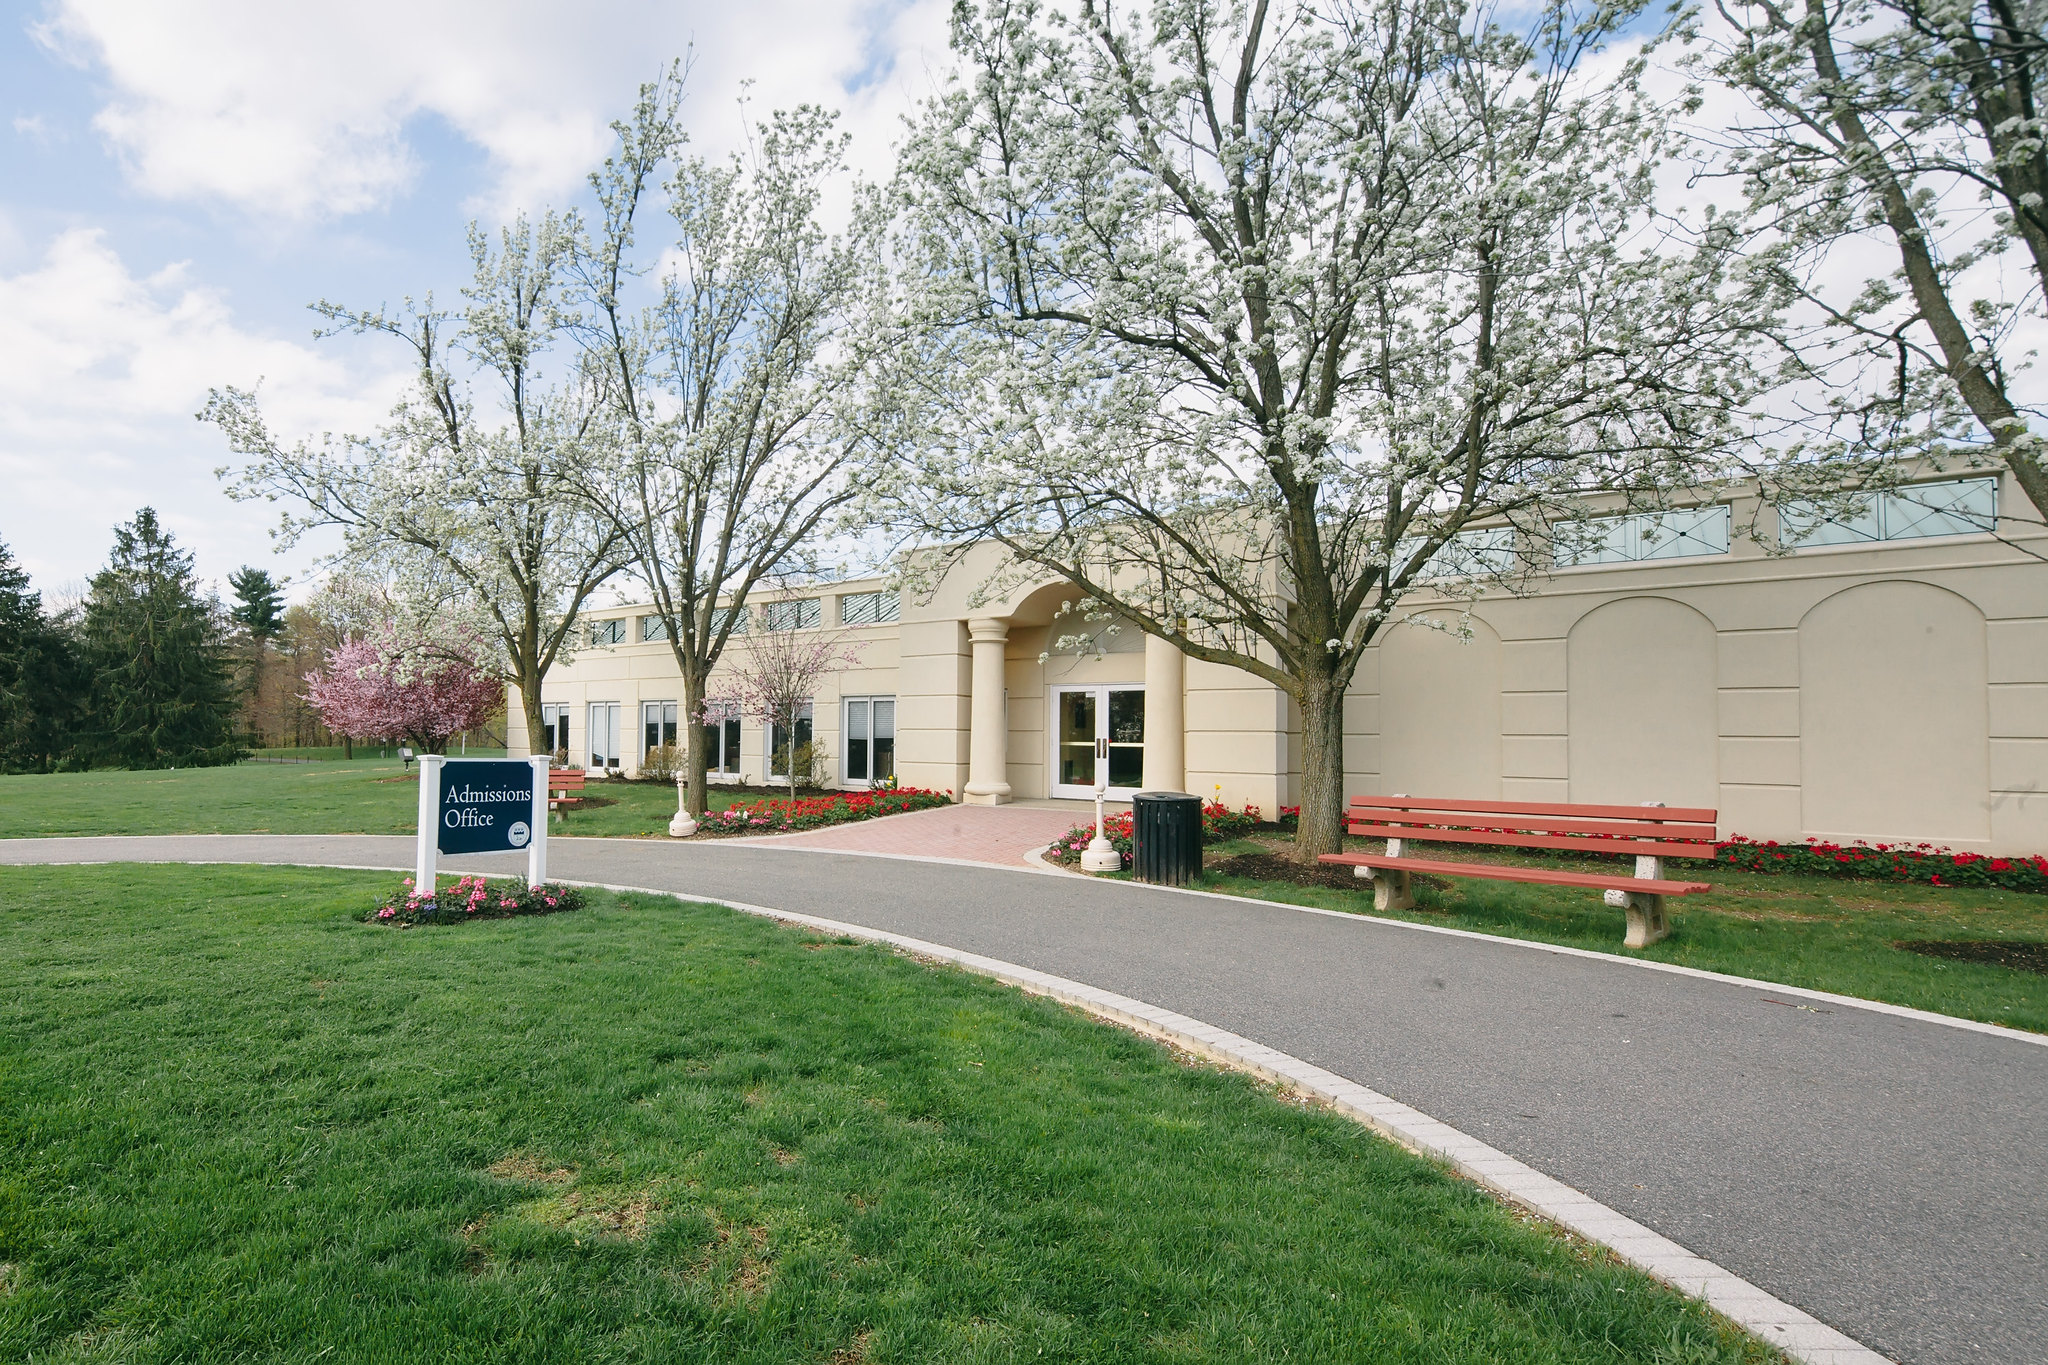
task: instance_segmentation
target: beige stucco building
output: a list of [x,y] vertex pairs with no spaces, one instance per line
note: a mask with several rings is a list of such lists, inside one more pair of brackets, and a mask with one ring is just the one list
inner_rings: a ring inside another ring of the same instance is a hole
[[[1928,841],[1984,852],[2048,852],[2048,581],[2048,535],[1996,511],[2031,510],[2010,480],[1947,477],[1833,520],[1785,525],[1744,497],[1665,517],[1617,517],[1601,526],[1598,546],[1514,593],[1486,592],[1470,604],[1425,593],[1410,597],[1362,664],[1347,710],[1347,786],[1350,792],[1716,806],[1724,836]],[[1299,731],[1284,694],[1239,670],[1194,661],[1136,631],[1100,631],[1089,649],[1053,648],[1076,625],[1053,620],[1074,589],[1050,582],[977,604],[974,591],[995,562],[993,550],[972,556],[927,599],[896,598],[879,579],[808,588],[773,609],[804,626],[843,630],[861,646],[861,662],[821,686],[809,722],[830,785],[861,786],[881,774],[982,802],[1088,795],[1101,780],[1117,795],[1139,787],[1182,789],[1273,810],[1298,801]],[[679,686],[667,642],[646,636],[645,612],[626,605],[594,611],[596,643],[551,675],[543,698],[557,742],[578,762],[630,773],[649,744],[674,737]],[[761,780],[771,769],[767,728],[733,720],[714,736],[714,780]],[[1740,532],[1752,519],[1801,547],[1775,556]],[[527,741],[513,706],[514,752]]]

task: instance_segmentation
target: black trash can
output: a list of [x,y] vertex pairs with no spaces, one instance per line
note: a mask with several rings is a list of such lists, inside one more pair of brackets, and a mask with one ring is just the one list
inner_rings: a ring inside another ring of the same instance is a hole
[[1138,792],[1133,795],[1134,874],[1140,881],[1181,886],[1195,879],[1201,871],[1202,818],[1200,798],[1190,794],[1173,792]]

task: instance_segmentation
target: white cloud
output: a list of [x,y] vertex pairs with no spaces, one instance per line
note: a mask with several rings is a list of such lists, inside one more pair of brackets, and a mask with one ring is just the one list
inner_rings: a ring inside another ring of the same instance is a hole
[[42,584],[90,574],[103,559],[111,526],[145,503],[156,505],[180,541],[198,552],[201,573],[217,578],[241,562],[266,563],[268,515],[229,505],[211,471],[227,461],[219,434],[191,417],[214,384],[261,385],[267,407],[281,432],[371,426],[388,407],[403,377],[393,372],[357,369],[340,355],[242,328],[221,295],[191,280],[185,266],[173,263],[139,278],[94,229],[61,233],[33,267],[0,279],[0,484],[9,490],[0,508],[0,535]]
[[730,144],[739,127],[732,100],[749,77],[758,110],[807,100],[843,108],[860,138],[863,163],[881,166],[900,111],[931,86],[930,72],[943,63],[946,5],[940,0],[873,6],[770,0],[744,5],[595,0],[571,8],[541,0],[364,0],[317,6],[280,5],[267,0],[202,0],[170,7],[151,0],[56,0],[34,34],[48,48],[105,76],[113,94],[94,120],[139,187],[163,198],[219,199],[257,215],[317,219],[386,205],[422,172],[409,132],[422,118],[438,118],[486,152],[495,182],[481,208],[497,213],[571,192],[609,143],[608,121],[628,111],[635,86],[695,45],[692,112],[713,151]]

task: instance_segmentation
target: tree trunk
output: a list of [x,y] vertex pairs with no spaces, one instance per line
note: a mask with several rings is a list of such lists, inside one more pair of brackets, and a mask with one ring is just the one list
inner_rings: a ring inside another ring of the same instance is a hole
[[1344,773],[1343,688],[1331,682],[1307,679],[1297,700],[1302,719],[1302,779],[1301,806],[1295,845],[1296,861],[1312,864],[1320,854],[1343,851]]
[[679,739],[687,734],[687,741],[683,747],[687,783],[684,795],[684,807],[693,819],[702,820],[708,811],[708,759],[705,741],[705,720],[702,712],[706,683],[705,675],[685,667],[682,671],[682,700],[678,723]]
[[[543,740],[545,729],[542,713],[541,688],[537,685],[531,687],[515,683],[521,695],[522,711],[529,741],[529,754],[541,754],[539,746]],[[548,756],[552,762],[554,752],[550,749]]]

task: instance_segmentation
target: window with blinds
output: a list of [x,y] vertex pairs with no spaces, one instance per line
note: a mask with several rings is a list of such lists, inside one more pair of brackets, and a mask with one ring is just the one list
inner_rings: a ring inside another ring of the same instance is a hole
[[847,626],[861,626],[897,622],[900,617],[900,600],[897,593],[888,590],[846,594],[840,598],[841,624]]

